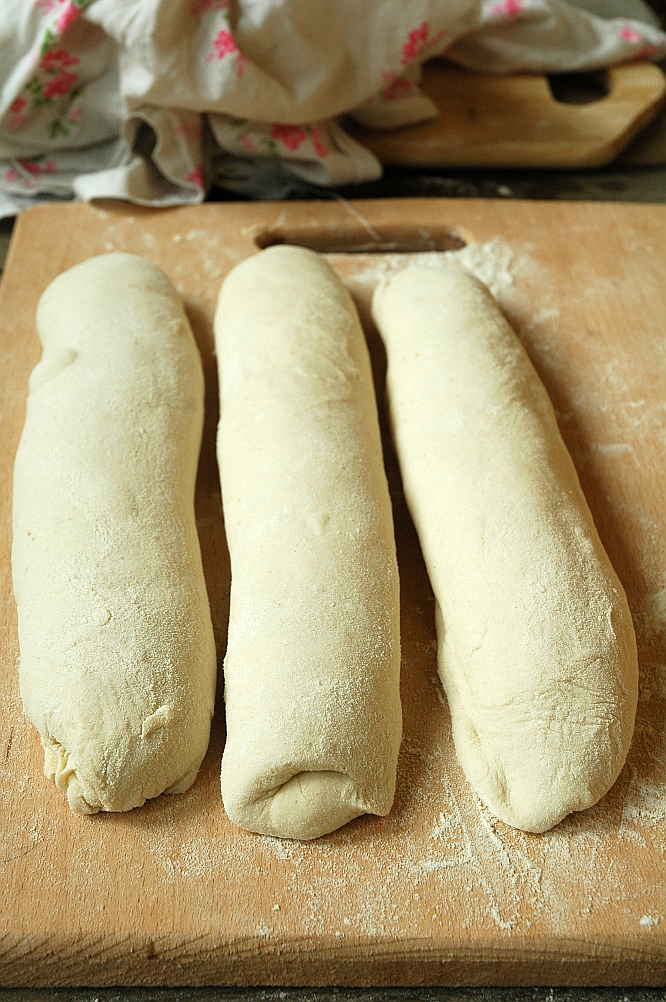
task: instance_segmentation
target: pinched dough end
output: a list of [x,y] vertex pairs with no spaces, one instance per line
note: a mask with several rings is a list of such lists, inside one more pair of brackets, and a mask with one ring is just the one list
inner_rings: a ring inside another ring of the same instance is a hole
[[583,811],[597,803],[611,788],[625,763],[632,735],[637,698],[637,655],[628,609],[624,618],[618,613],[618,645],[609,649],[600,648],[599,657],[587,669],[598,668],[600,677],[619,677],[618,663],[623,666],[624,683],[602,692],[564,678],[537,697],[533,692],[522,702],[517,698],[487,714],[482,707],[474,707],[465,686],[465,676],[444,626],[441,610],[437,603],[438,670],[449,704],[456,755],[473,789],[485,805],[506,824],[527,832],[542,833],[552,828],[571,813]]
[[262,835],[301,840],[311,840],[333,832],[355,818],[370,811],[368,806],[360,802],[356,784],[348,775],[331,771],[301,771],[280,785],[264,792],[255,801],[224,799],[224,807],[230,819],[239,826]]
[[42,737],[42,743],[45,755],[44,766],[44,774],[49,779],[53,779],[58,789],[66,793],[70,808],[73,813],[84,814],[94,814],[103,809],[103,805],[94,792],[88,789],[86,794],[77,773],[76,766],[73,758],[61,744],[54,740]]
[[[175,714],[171,706],[164,705],[144,720],[140,734],[126,742],[119,735],[115,754],[106,762],[104,754],[87,755],[83,744],[75,755],[49,733],[40,735],[44,752],[44,774],[49,779],[53,779],[58,789],[65,793],[72,813],[124,812],[140,806],[163,793],[178,794],[185,792],[194,783],[207,749],[208,737],[196,742],[197,748],[181,727],[179,734],[168,730]],[[178,761],[185,771],[170,783]],[[197,736],[205,729],[196,727]]]
[[[452,727],[457,756],[474,791],[493,814],[510,826],[531,833],[542,833],[552,828],[570,813],[585,810],[594,805],[612,784],[612,780],[602,784],[601,790],[591,788],[590,781],[599,780],[596,776],[588,777],[562,754],[561,742],[552,739],[550,754],[532,769],[498,750],[485,735],[481,736],[449,686],[447,690],[451,709]],[[533,754],[535,762],[539,759],[537,726],[515,737],[526,746],[535,745]]]

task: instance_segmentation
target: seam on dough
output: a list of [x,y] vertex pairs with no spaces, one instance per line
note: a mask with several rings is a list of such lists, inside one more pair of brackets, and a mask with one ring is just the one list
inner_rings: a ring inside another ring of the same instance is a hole
[[172,720],[174,715],[172,707],[168,704],[164,704],[143,720],[141,730],[141,740],[146,738],[156,731],[168,725]]
[[[245,802],[249,805],[255,805],[259,804],[263,801],[272,799],[278,792],[288,784],[296,780],[301,791],[302,791],[301,777],[305,775],[314,775],[312,774],[340,777],[350,782],[356,792],[356,782],[353,777],[347,773],[340,770],[332,769],[313,768],[313,769],[302,768],[296,769],[281,782],[272,787],[267,790],[263,790],[250,799]],[[361,806],[359,801],[355,806]]]
[[[481,790],[481,783],[489,783],[496,789],[498,802],[510,810],[510,797],[507,779],[501,763],[489,759],[478,731],[462,699],[460,689],[456,683],[452,672],[447,671],[446,662],[448,656],[458,664],[460,679],[466,684],[466,678],[457,658],[452,638],[446,626],[441,608],[437,602],[436,617],[438,637],[438,672],[449,702],[449,708],[453,722],[454,715],[467,732],[468,740],[475,749],[474,760],[485,767],[486,773],[484,777],[473,777],[468,775],[469,781],[484,802],[499,816],[499,812],[495,809],[487,792]],[[459,760],[461,756],[456,748]],[[443,640],[447,637],[446,646]],[[465,768],[466,776],[469,771]]]
[[[76,813],[98,813],[100,806],[93,806],[84,796],[73,757],[62,744],[49,735],[46,740],[50,743],[46,745],[42,739],[45,756],[44,763],[44,774],[49,779],[53,779],[57,788],[66,793],[71,807],[75,810],[74,803],[80,804],[80,810]],[[77,789],[70,789],[75,785]]]
[[30,395],[34,394],[58,377],[75,362],[79,355],[77,350],[70,348],[65,348],[53,353],[45,354],[30,375],[28,385]]
[[[330,770],[302,769],[293,774],[281,784],[265,791],[252,802],[246,801],[244,810],[237,815],[238,822],[245,827],[249,824],[250,829],[267,835],[304,840],[320,837],[335,830],[361,814],[375,813],[370,805],[360,803],[355,782],[347,773]],[[313,779],[315,783],[305,783],[306,776]]]

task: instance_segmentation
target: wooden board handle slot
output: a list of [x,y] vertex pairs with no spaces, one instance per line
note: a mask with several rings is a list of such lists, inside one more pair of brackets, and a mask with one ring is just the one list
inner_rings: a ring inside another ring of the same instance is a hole
[[316,227],[292,229],[271,229],[262,231],[254,237],[256,246],[261,249],[278,244],[289,244],[306,248],[322,253],[408,253],[459,250],[467,244],[463,238],[447,229],[439,228],[428,229],[414,226],[398,227],[393,226],[377,229],[369,223],[365,225],[360,221],[347,225],[328,227]]

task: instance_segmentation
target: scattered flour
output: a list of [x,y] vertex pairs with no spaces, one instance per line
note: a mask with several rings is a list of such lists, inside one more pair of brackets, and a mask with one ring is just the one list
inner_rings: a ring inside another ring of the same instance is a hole
[[346,282],[354,292],[360,286],[374,286],[414,262],[423,267],[432,268],[442,267],[448,260],[455,260],[482,281],[496,298],[501,298],[502,294],[514,281],[511,269],[514,253],[511,247],[497,236],[484,244],[471,243],[459,250],[412,253],[360,254],[351,255],[337,254],[326,255],[329,261],[343,270]]
[[514,282],[511,270],[514,254],[512,248],[497,236],[492,240],[482,245],[471,243],[458,251],[448,252],[447,256],[457,260],[469,271],[485,284],[496,298],[501,299],[503,291]]
[[631,780],[622,811],[622,827],[639,824],[644,828],[663,827],[666,820],[666,783],[656,781],[650,778],[641,777],[633,770]]

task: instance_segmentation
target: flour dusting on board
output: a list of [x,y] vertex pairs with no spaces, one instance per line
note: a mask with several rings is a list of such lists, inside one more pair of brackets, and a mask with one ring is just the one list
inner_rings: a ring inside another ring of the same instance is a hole
[[[251,935],[278,941],[284,920],[293,921],[295,912],[302,935],[374,938],[388,937],[397,925],[426,933],[433,923],[461,930],[491,926],[509,937],[529,928],[571,933],[572,921],[582,935],[592,914],[608,906],[622,894],[622,866],[600,850],[613,830],[622,791],[613,791],[598,808],[566,819],[554,830],[540,837],[513,830],[497,819],[467,787],[455,759],[448,720],[430,687],[431,696],[423,726],[406,733],[401,755],[396,802],[388,819],[363,818],[325,838],[308,844],[251,835],[219,818],[216,830],[203,837],[189,833],[179,810],[170,806],[168,823],[158,833],[153,829],[145,846],[168,882],[197,881],[204,887],[214,874],[240,889],[273,883],[253,905]],[[625,832],[645,832],[647,824],[657,839],[664,802],[664,789],[635,774],[626,793],[619,840]],[[656,924],[661,919],[657,887],[648,912]],[[648,932],[654,925],[640,924],[646,904],[636,914],[636,926]],[[444,730],[444,743],[432,739]],[[202,797],[201,809],[210,810]]]
[[327,255],[328,260],[337,267],[346,259],[344,271],[345,283],[354,291],[360,286],[373,286],[387,279],[413,262],[423,267],[434,268],[440,267],[448,261],[456,261],[482,281],[496,298],[501,299],[502,294],[514,281],[511,268],[514,257],[514,250],[498,236],[483,244],[471,243],[459,250],[439,252],[369,254],[360,253],[352,255],[334,254]]
[[456,261],[483,282],[494,296],[499,299],[506,288],[514,283],[511,267],[514,256],[513,249],[500,238],[496,238],[484,244],[470,243],[460,250],[447,252],[442,255],[436,254],[421,254],[419,263],[428,265],[433,258],[442,257]]

